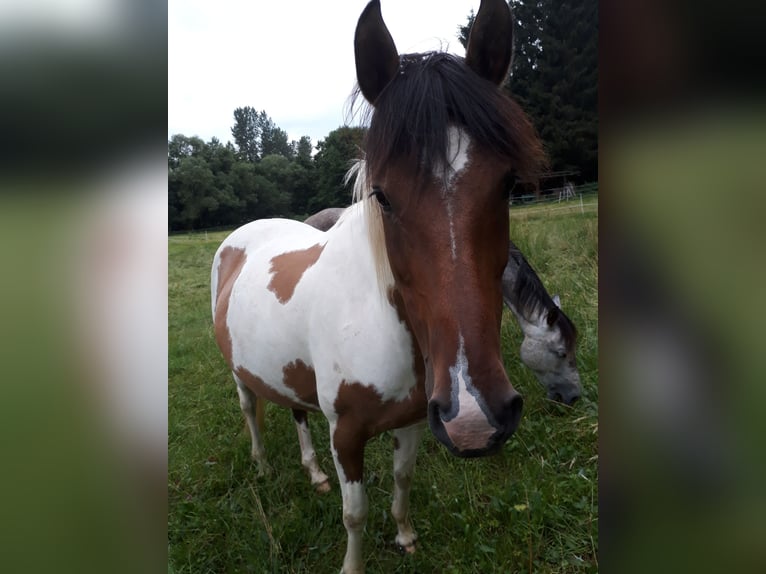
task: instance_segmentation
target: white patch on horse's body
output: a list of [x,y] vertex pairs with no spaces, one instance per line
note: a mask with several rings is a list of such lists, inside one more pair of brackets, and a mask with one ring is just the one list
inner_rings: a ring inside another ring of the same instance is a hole
[[456,260],[457,254],[457,248],[453,222],[454,210],[452,202],[452,197],[454,190],[454,185],[459,176],[470,162],[469,150],[471,143],[470,137],[461,129],[451,125],[448,131],[448,141],[447,156],[450,162],[447,167],[437,165],[434,169],[434,174],[437,179],[444,179],[442,194],[446,202],[449,224],[451,253],[452,261]]
[[[283,383],[284,367],[299,360],[313,369],[317,380],[317,396],[320,408],[330,421],[336,417],[333,406],[341,381],[356,381],[374,388],[383,401],[405,399],[416,384],[413,362],[411,335],[400,321],[396,311],[384,297],[370,297],[378,288],[372,252],[364,247],[366,230],[363,207],[358,204],[348,209],[333,228],[324,233],[296,221],[275,219],[255,221],[238,229],[224,241],[217,254],[213,269],[213,301],[216,297],[219,253],[227,246],[246,250],[247,259],[232,289],[226,320],[232,343],[232,364],[235,369],[241,367],[258,377],[275,392],[308,409],[316,410],[316,406],[300,400],[294,391]],[[289,300],[282,304],[268,287],[273,275],[270,263],[275,256],[312,247],[323,243],[324,248],[315,263],[303,272]],[[368,347],[374,341],[379,351],[371,356]]]
[[347,549],[342,569],[343,573],[355,574],[364,570],[364,562],[362,552],[363,545],[362,540],[368,512],[368,499],[363,482],[349,482],[342,485],[343,509],[343,521],[348,534]]
[[471,383],[471,378],[468,372],[468,363],[464,346],[464,340],[461,333],[459,340],[459,346],[455,364],[449,369],[452,389],[451,396],[452,403],[451,412],[453,416],[451,420],[443,422],[446,430],[456,447],[462,450],[468,450],[482,448],[496,431],[495,427],[490,423],[473,393],[468,388]]

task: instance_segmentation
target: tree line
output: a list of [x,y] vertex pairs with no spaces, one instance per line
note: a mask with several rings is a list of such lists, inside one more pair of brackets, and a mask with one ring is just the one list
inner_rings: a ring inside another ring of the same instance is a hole
[[325,207],[349,205],[351,190],[343,185],[343,177],[353,159],[359,157],[364,129],[352,127],[339,127],[318,143],[314,155],[310,138],[306,136],[297,141],[289,141],[286,132],[277,126],[265,111],[257,112],[254,108],[246,107],[234,110],[234,124],[231,130],[234,143],[222,144],[216,137],[207,142],[200,138],[175,134],[168,143],[169,231],[235,226],[256,219],[270,217],[302,218]]
[[[171,231],[236,226],[257,218],[276,217],[303,218],[326,207],[349,205],[352,190],[343,184],[343,177],[353,160],[360,156],[365,129],[356,127],[339,127],[317,143],[314,155],[310,138],[305,136],[296,141],[288,141],[288,135],[263,111],[243,106],[233,111],[232,142],[223,144],[216,137],[205,143],[199,138],[175,134],[168,142],[169,227]],[[596,0],[584,0],[578,3],[556,0],[512,0],[514,19],[514,61],[505,87],[531,117],[548,152],[551,171],[576,171],[575,183],[595,181],[598,175],[597,61],[598,7]],[[472,12],[457,30],[459,40],[465,47],[474,17]]]

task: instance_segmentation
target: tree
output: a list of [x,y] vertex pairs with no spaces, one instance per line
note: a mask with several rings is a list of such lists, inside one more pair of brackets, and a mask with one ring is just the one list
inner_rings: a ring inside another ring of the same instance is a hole
[[250,162],[238,161],[232,167],[229,177],[230,184],[233,192],[240,202],[240,207],[236,214],[233,214],[227,223],[231,225],[240,225],[260,217],[259,210],[260,191],[264,186],[263,178],[257,172],[256,164]]
[[[555,2],[551,0],[512,1],[514,20],[514,59],[506,88],[530,116],[537,129],[550,157],[552,170],[575,170],[580,172],[582,180],[591,181],[597,179],[598,163],[598,127],[597,104],[598,69],[598,8],[596,0],[585,0],[581,2]],[[472,12],[467,19],[467,24],[458,28],[459,39],[465,48],[474,16]]]
[[288,141],[288,136],[286,132],[277,126],[264,110],[258,116],[258,126],[260,134],[260,142],[261,158],[265,157],[269,155],[280,155],[287,158],[292,158],[292,149]]
[[238,163],[250,163],[248,162],[238,162],[235,149],[229,142],[225,146],[214,136],[206,145],[201,155],[207,162],[208,166],[213,174],[213,189],[211,193],[218,201],[218,209],[209,214],[204,224],[205,227],[215,227],[225,225],[235,220],[244,203],[240,198],[233,186],[231,175],[234,165]]
[[171,170],[178,167],[181,159],[187,157],[198,156],[204,151],[205,145],[203,140],[195,136],[189,137],[179,134],[174,134],[168,142],[168,166]]
[[[288,144],[286,132],[277,126],[265,111],[257,112],[251,106],[234,110],[235,124],[231,129],[236,142],[223,144],[215,137],[206,143],[199,138],[175,134],[168,142],[168,189],[169,227],[171,231],[240,225],[255,219],[271,217],[306,217],[312,209],[333,205],[348,205],[351,193],[342,184],[342,179],[352,159],[358,157],[363,131],[357,128],[342,128],[333,132],[320,145],[322,153],[317,154],[318,162],[312,155],[313,149],[311,139],[305,136]],[[318,193],[320,186],[320,171],[325,184],[323,196]]]
[[197,137],[187,137],[176,133],[168,143],[168,185],[169,229],[174,230],[219,226],[227,224],[235,217],[244,204],[239,198],[232,184],[231,174],[233,166],[238,163],[234,147],[230,144],[224,145],[214,137],[207,144]]
[[181,170],[182,162],[191,158],[199,158],[204,150],[206,144],[198,137],[189,137],[179,134],[174,134],[168,142],[168,193],[169,229],[179,229],[188,228],[188,221],[189,209],[186,203],[189,198],[189,190],[184,187],[189,183],[189,175]]
[[254,108],[247,106],[243,108],[239,107],[234,110],[234,117],[235,123],[231,130],[239,155],[240,159],[254,163],[260,158],[260,143],[259,139],[261,134],[260,130],[259,115]]
[[310,165],[312,161],[312,154],[313,148],[310,137],[306,136],[302,136],[298,142],[293,142],[293,156],[303,167]]
[[534,119],[546,118],[545,123],[541,125],[541,135],[548,144],[551,158],[555,160],[554,168],[563,170],[578,169],[585,180],[597,180],[598,160],[598,124],[597,101],[598,77],[598,6],[596,0],[587,0],[580,3],[566,2],[554,4],[548,0],[549,7],[544,21],[541,41],[542,49],[537,61],[537,73],[541,85],[539,94],[535,94],[532,112]]
[[183,227],[190,229],[198,226],[204,214],[217,209],[219,205],[212,193],[214,177],[205,160],[197,156],[182,158],[172,175],[180,205],[178,216],[179,222]]
[[292,199],[291,208],[292,214],[302,219],[309,215],[309,204],[311,200],[316,194],[317,187],[316,178],[316,171],[312,155],[313,147],[311,143],[311,139],[307,136],[302,136],[298,142],[293,142],[293,161],[297,168],[301,168],[295,170],[291,191]]
[[341,127],[331,132],[324,140],[317,144],[317,153],[314,159],[315,163],[317,184],[316,193],[309,201],[307,206],[309,212],[315,212],[327,207],[336,206],[348,206],[351,201],[351,187],[343,185],[343,179],[353,161],[361,156],[361,146],[365,132],[363,128],[353,127]]
[[261,175],[272,184],[267,191],[267,195],[263,197],[264,207],[270,216],[288,217],[290,213],[293,187],[298,177],[298,172],[303,169],[296,163],[281,155],[273,154],[263,157],[258,167]]

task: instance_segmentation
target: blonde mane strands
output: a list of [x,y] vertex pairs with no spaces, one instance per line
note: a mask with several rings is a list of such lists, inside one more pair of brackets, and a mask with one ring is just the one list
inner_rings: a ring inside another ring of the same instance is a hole
[[353,194],[353,203],[362,202],[364,218],[369,246],[372,253],[380,293],[385,296],[388,288],[394,284],[394,280],[387,255],[386,249],[381,210],[377,201],[370,197],[371,188],[368,183],[366,161],[361,159],[356,161],[348,171],[344,179],[344,184],[348,184],[354,177]]

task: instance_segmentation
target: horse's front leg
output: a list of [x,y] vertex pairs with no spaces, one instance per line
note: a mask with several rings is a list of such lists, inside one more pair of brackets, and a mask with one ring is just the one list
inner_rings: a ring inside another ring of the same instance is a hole
[[426,423],[419,423],[412,426],[392,431],[394,439],[394,496],[391,511],[397,525],[398,533],[396,537],[396,542],[406,553],[413,553],[415,549],[416,534],[412,527],[409,515],[409,497],[417,450],[422,438]]
[[368,501],[363,482],[363,458],[366,439],[358,426],[351,421],[343,418],[330,423],[330,432],[332,452],[341,489],[343,506],[343,520],[347,533],[347,547],[341,574],[359,574],[364,572],[364,562],[362,556],[363,533],[368,511]]

